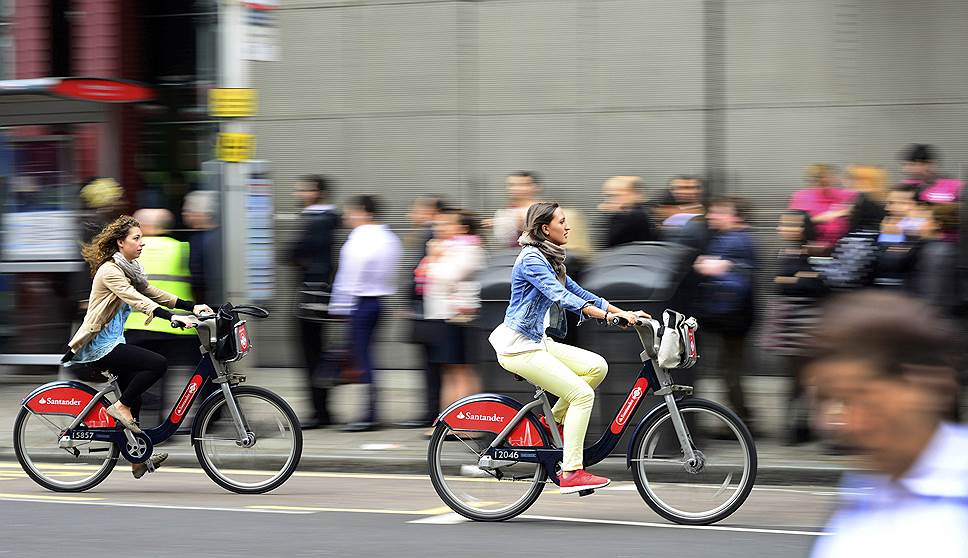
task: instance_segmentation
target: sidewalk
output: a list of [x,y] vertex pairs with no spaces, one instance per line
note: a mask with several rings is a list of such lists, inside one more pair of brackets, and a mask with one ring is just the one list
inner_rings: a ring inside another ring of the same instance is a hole
[[[317,471],[394,473],[426,475],[427,440],[422,436],[426,429],[402,429],[388,428],[374,432],[346,434],[332,428],[304,431],[304,445],[300,469]],[[778,418],[783,407],[776,394],[785,392],[777,387],[786,379],[760,377],[750,383],[752,398],[766,427],[763,437],[757,440],[759,467],[757,482],[761,484],[804,484],[825,485],[836,484],[841,473],[852,467],[846,458],[824,455],[820,447],[814,444],[792,448],[783,446],[770,436],[779,429]],[[422,381],[418,371],[382,371],[380,375],[383,421],[388,424],[412,418],[422,406]],[[0,460],[15,460],[12,444],[12,429],[21,398],[34,387],[53,378],[24,376],[16,377],[0,375]],[[300,417],[307,416],[309,403],[303,392],[302,373],[296,369],[262,369],[253,370],[246,383],[262,386],[277,392],[289,401]],[[361,386],[345,386],[337,389],[331,397],[335,416],[342,421],[354,420],[363,393]],[[160,447],[171,455],[169,463],[186,466],[197,466],[197,460],[186,436],[177,436]],[[620,455],[608,459],[595,467],[595,472],[620,480],[632,479],[624,457]],[[703,395],[712,399],[718,399],[714,383],[709,381],[703,384]],[[180,391],[184,378],[171,377],[168,391]],[[615,451],[624,452],[625,440]]]

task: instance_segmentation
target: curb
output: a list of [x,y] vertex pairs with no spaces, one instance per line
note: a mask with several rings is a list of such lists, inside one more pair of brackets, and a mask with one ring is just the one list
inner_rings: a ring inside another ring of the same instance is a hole
[[[399,474],[428,476],[426,459],[407,456],[346,454],[348,455],[310,453],[303,451],[297,471],[312,472]],[[779,486],[805,485],[834,486],[839,484],[841,476],[856,469],[839,465],[782,463],[764,464],[758,466],[756,485]],[[626,466],[626,459],[622,457],[610,457],[596,465],[594,471],[617,481],[633,481],[632,472]],[[156,450],[169,453],[167,464],[182,467],[199,468],[195,452],[181,447],[168,447],[161,445]],[[12,447],[0,447],[0,460],[16,462],[16,458]]]

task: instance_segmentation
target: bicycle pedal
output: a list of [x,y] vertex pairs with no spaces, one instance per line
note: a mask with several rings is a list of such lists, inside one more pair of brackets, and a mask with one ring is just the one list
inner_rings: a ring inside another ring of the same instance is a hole
[[590,489],[586,490],[582,490],[578,491],[579,498],[580,497],[588,496],[594,494],[595,490],[593,489]]

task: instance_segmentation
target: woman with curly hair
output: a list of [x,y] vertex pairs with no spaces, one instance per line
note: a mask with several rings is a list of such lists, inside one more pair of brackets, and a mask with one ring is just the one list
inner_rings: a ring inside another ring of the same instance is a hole
[[[167,358],[146,349],[125,344],[124,324],[133,308],[148,316],[146,324],[156,317],[170,321],[173,327],[184,327],[192,325],[186,317],[174,315],[161,306],[200,313],[212,313],[211,308],[203,304],[196,305],[150,285],[138,259],[144,246],[139,222],[130,216],[121,216],[105,226],[89,244],[82,244],[82,255],[90,267],[93,280],[87,311],[82,324],[69,343],[69,349],[62,360],[65,366],[84,365],[79,367],[95,372],[109,370],[117,377],[122,393],[120,399],[107,409],[107,413],[125,427],[136,433],[143,432],[137,422],[143,395],[167,370]],[[134,477],[139,478],[149,469],[145,464],[132,464]],[[156,468],[167,458],[167,454],[157,454],[150,459]]]

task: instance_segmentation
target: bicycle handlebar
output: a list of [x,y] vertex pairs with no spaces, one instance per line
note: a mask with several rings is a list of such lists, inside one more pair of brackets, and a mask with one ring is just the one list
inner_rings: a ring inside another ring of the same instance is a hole
[[617,326],[624,327],[633,326],[637,326],[641,327],[647,325],[648,322],[646,318],[640,317],[637,318],[634,323],[630,323],[629,321],[624,318],[620,316],[613,316],[609,321],[607,325]]

